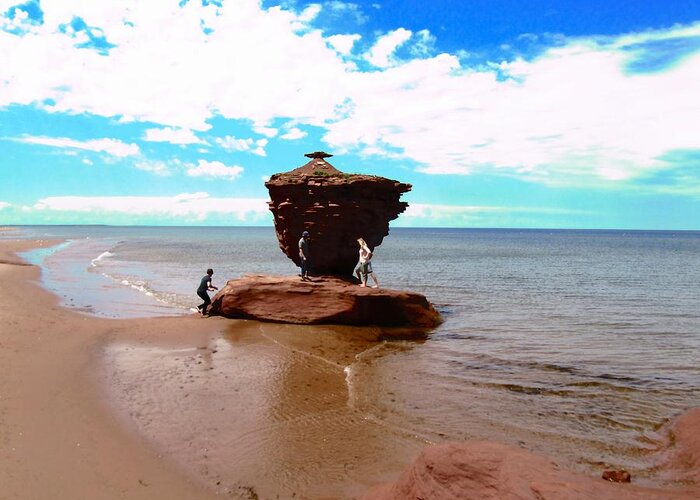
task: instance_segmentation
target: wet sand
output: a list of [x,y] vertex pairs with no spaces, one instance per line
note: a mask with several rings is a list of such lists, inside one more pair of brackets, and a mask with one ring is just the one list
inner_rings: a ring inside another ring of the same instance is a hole
[[57,298],[39,287],[40,269],[23,263],[14,253],[58,243],[46,241],[0,241],[0,282],[5,292],[0,297],[0,361],[4,375],[0,381],[0,482],[3,486],[0,498],[207,498],[221,495],[231,498],[355,498],[376,483],[392,480],[430,442],[365,414],[353,396],[352,366],[363,352],[381,347],[378,330],[277,325],[192,316],[165,318],[111,320],[93,317],[60,307]]
[[188,336],[169,336],[166,343],[139,334],[115,337],[104,349],[103,375],[117,412],[158,450],[220,493],[257,495],[264,498],[355,498],[375,484],[396,476],[429,442],[370,416],[353,406],[353,383],[347,367],[354,363],[356,355],[378,345],[372,330],[274,325],[232,320],[222,335],[213,335],[195,346]]
[[185,499],[214,497],[211,493],[186,477],[167,459],[153,450],[136,434],[130,431],[116,418],[106,402],[102,386],[93,374],[96,359],[106,335],[122,332],[151,330],[155,336],[178,330],[201,336],[221,327],[217,321],[199,321],[195,318],[176,318],[153,321],[114,321],[91,318],[59,307],[57,298],[41,289],[38,284],[40,268],[24,265],[15,253],[52,242],[8,241],[0,242],[0,355],[0,451],[0,499],[84,498],[99,499],[123,498],[144,499],[162,498]]

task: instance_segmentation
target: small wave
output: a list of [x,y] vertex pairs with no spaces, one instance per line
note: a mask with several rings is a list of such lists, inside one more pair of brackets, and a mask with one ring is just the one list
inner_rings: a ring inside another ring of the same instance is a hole
[[113,282],[132,289],[152,299],[161,304],[178,309],[182,309],[186,310],[190,308],[189,301],[183,300],[176,294],[159,292],[150,288],[146,282],[139,280],[131,281],[127,278],[117,277],[106,273],[102,273],[103,276]]
[[114,256],[114,254],[113,253],[109,251],[105,251],[96,258],[91,261],[91,266],[93,267],[97,267],[98,265],[103,259],[108,258]]
[[154,292],[147,287],[145,283],[137,281],[132,283],[127,279],[123,279],[121,282],[122,284],[138,291],[150,297],[155,297]]

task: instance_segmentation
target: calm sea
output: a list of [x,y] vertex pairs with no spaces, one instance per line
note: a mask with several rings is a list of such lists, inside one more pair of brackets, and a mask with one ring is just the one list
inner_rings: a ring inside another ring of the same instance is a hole
[[[420,229],[394,229],[375,252],[373,267],[383,287],[420,291],[437,307],[446,321],[424,342],[385,342],[357,356],[357,362],[347,371],[356,405],[366,412],[434,442],[449,439],[494,439],[542,452],[581,470],[596,471],[602,466],[624,467],[641,477],[654,478],[652,454],[656,428],[666,420],[700,402],[700,232]],[[22,227],[26,236],[67,241],[51,251],[31,252],[28,258],[44,267],[43,280],[68,305],[92,314],[115,317],[189,313],[198,300],[194,292],[207,267],[213,267],[215,286],[248,273],[295,274],[299,271],[280,251],[273,228]],[[381,388],[386,397],[363,393],[363,387]]]

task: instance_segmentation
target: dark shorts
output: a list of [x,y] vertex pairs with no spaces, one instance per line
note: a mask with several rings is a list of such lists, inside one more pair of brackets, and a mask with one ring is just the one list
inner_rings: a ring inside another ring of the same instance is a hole
[[361,263],[358,266],[359,272],[364,275],[367,275],[373,272],[371,262],[367,261],[369,262]]

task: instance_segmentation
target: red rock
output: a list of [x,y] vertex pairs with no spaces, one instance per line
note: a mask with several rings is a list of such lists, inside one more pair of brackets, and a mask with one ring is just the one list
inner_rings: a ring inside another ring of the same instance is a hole
[[631,477],[630,473],[624,470],[605,470],[602,475],[602,479],[612,482],[623,483],[631,483]]
[[250,275],[236,280],[231,280],[213,297],[211,313],[231,318],[245,318],[263,321],[303,324],[331,324],[430,327],[440,324],[440,316],[423,295],[383,288],[375,289],[366,287],[335,277],[326,276],[315,278],[311,281],[303,281],[298,277],[287,277]]
[[298,242],[304,229],[310,232],[311,274],[324,275],[351,276],[358,257],[357,238],[363,237],[371,249],[380,245],[389,231],[389,223],[405,210],[409,204],[399,201],[401,194],[410,191],[412,185],[377,176],[342,173],[324,159],[332,155],[321,152],[306,154],[312,160],[291,172],[275,174],[265,184],[270,194],[269,207],[274,217],[275,228],[280,247],[289,258],[299,265]]
[[665,436],[665,447],[662,451],[663,462],[660,466],[667,471],[666,475],[669,480],[688,482],[700,485],[700,406],[684,413],[661,428],[659,432]]
[[497,443],[481,441],[435,445],[425,449],[408,469],[403,472],[396,482],[372,487],[361,500],[397,500],[420,499],[442,500],[497,499],[593,499],[597,500],[640,499],[696,499],[700,497],[700,408],[696,408],[675,419],[668,427],[672,439],[668,441],[669,449],[664,454],[670,458],[668,465],[676,471],[675,479],[685,485],[682,489],[655,489],[611,482],[562,469],[553,461],[521,449]]

